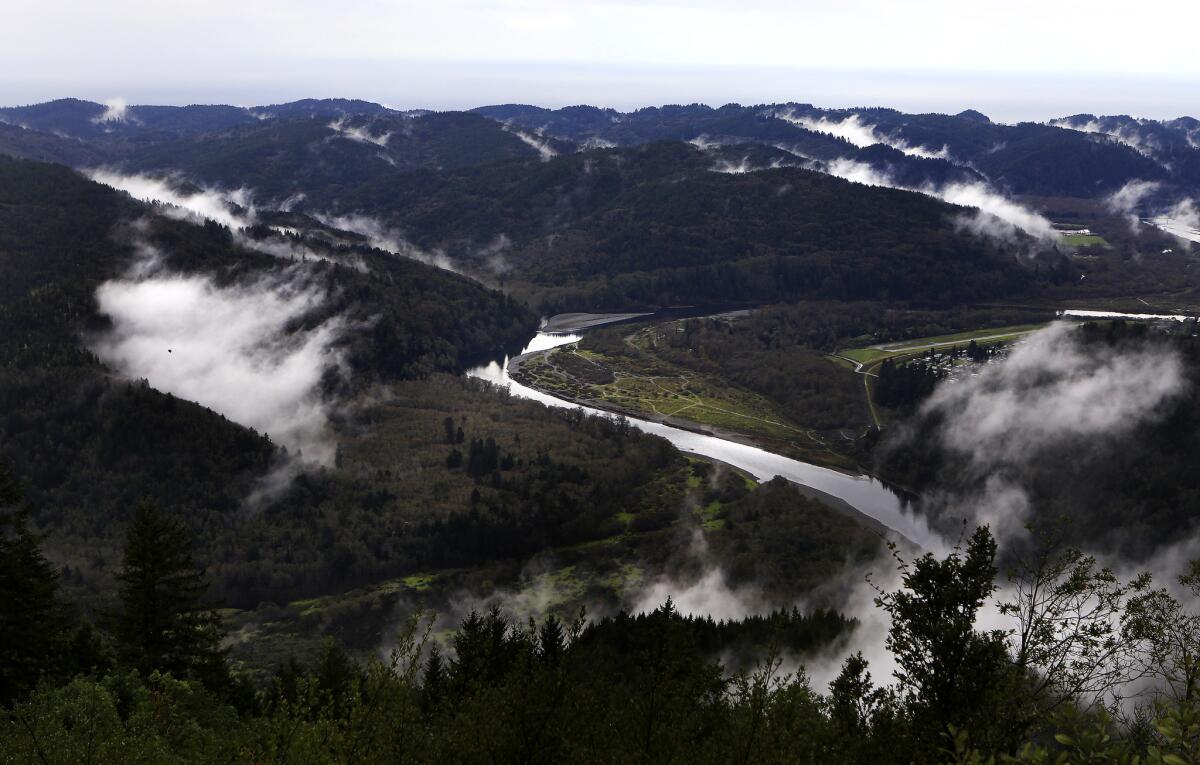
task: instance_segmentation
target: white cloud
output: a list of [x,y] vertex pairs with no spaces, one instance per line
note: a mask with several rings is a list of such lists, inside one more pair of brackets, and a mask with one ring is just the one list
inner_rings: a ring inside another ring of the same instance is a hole
[[[138,174],[123,174],[103,167],[87,171],[88,177],[95,181],[127,193],[136,199],[170,206],[163,211],[173,217],[195,221],[211,220],[234,230],[250,227],[255,223],[255,210],[249,204],[249,193],[243,189],[228,192],[212,189],[202,189],[192,192],[179,190],[178,185],[167,179]],[[245,210],[236,210],[235,205],[247,205]]]
[[590,137],[580,144],[581,148],[585,150],[596,149],[603,149],[614,148],[618,145],[614,142],[600,137]]
[[[347,117],[342,117],[332,122],[328,126],[343,137],[361,143],[367,143],[382,147],[386,147],[392,135],[390,131],[377,136],[372,134],[367,126],[349,126]],[[379,155],[391,164],[395,165],[395,161],[385,155]]]
[[749,615],[766,613],[771,610],[756,588],[734,588],[729,585],[723,571],[714,564],[708,544],[701,530],[695,529],[685,550],[688,557],[704,566],[704,571],[698,578],[691,581],[682,581],[674,576],[665,574],[643,585],[635,595],[631,609],[632,613],[648,613],[660,607],[670,597],[679,613],[686,616],[709,616],[716,620],[744,618]]
[[1143,135],[1135,126],[1124,123],[1107,126],[1096,120],[1079,121],[1065,118],[1049,121],[1049,125],[1077,130],[1083,132],[1108,136],[1148,158],[1157,161],[1156,156],[1161,147],[1156,137],[1151,134]]
[[460,272],[453,262],[440,249],[432,252],[425,251],[408,241],[400,230],[386,225],[377,219],[363,214],[354,213],[337,216],[317,213],[313,216],[322,223],[330,227],[357,234],[365,238],[369,246],[399,256],[416,260],[449,271]]
[[302,450],[305,460],[325,465],[332,464],[335,448],[328,434],[329,405],[321,399],[320,384],[323,376],[343,363],[335,344],[347,327],[340,318],[328,319],[314,328],[292,331],[293,326],[325,301],[325,290],[306,281],[302,272],[292,270],[239,284],[221,287],[206,276],[166,274],[149,261],[128,277],[103,283],[95,293],[101,313],[112,319],[112,330],[93,339],[91,347],[104,362],[130,377],[147,379],[153,387],[208,407],[237,422],[264,432],[293,451]]
[[1028,336],[1004,361],[986,365],[979,373],[950,384],[942,383],[921,409],[922,416],[939,418],[938,437],[947,450],[968,459],[964,483],[980,482],[983,488],[967,497],[948,497],[943,500],[980,523],[990,523],[1000,539],[1020,535],[1030,502],[1018,479],[1045,454],[1066,449],[1083,452],[1116,439],[1160,415],[1163,406],[1186,388],[1182,364],[1174,352],[1162,350],[1115,351],[1082,347],[1073,333],[1078,325],[1061,321]]
[[736,161],[725,159],[718,160],[709,170],[715,172],[729,174],[741,174],[790,166],[792,165],[779,158],[775,158],[765,165],[754,164],[747,155]]
[[1184,198],[1179,201],[1164,214],[1157,215],[1150,220],[1151,224],[1164,231],[1180,238],[1194,242],[1200,243],[1200,210],[1193,199]]
[[1159,189],[1161,184],[1154,181],[1147,181],[1135,179],[1127,182],[1118,190],[1106,197],[1104,201],[1106,207],[1112,212],[1126,217],[1131,229],[1136,232],[1139,219],[1137,213],[1138,207],[1145,198]]
[[877,170],[869,164],[855,160],[844,158],[839,158],[823,164],[817,163],[814,168],[843,179],[864,185],[894,188],[904,188],[887,174]]
[[103,124],[125,122],[129,120],[128,109],[128,105],[125,99],[120,97],[108,99],[104,103],[106,109],[102,114],[92,119],[92,122],[96,124]]
[[541,134],[533,134],[519,129],[509,124],[504,124],[504,130],[511,133],[525,143],[538,151],[540,157],[543,162],[548,161],[559,154]]
[[948,147],[944,146],[936,150],[910,144],[906,141],[889,136],[879,132],[876,126],[864,122],[859,114],[853,114],[839,121],[821,117],[816,119],[806,116],[797,116],[793,110],[773,112],[776,116],[798,126],[814,131],[827,133],[844,139],[860,148],[878,144],[882,144],[898,150],[908,155],[923,158],[950,159]]
[[930,184],[917,188],[902,185],[889,175],[878,170],[867,163],[845,158],[840,158],[824,163],[812,163],[812,168],[851,181],[867,185],[887,187],[923,193],[949,203],[978,209],[980,213],[964,215],[958,220],[963,227],[975,234],[1004,241],[1011,239],[1018,229],[1042,241],[1056,241],[1058,236],[1049,220],[1035,212],[993,190],[984,182],[969,182],[951,183],[938,187]]
[[88,178],[127,193],[136,200],[164,205],[158,210],[169,217],[192,222],[212,221],[230,229],[236,242],[243,247],[276,257],[296,261],[329,260],[360,270],[366,270],[365,264],[358,258],[339,258],[292,237],[250,237],[243,231],[257,224],[257,212],[251,191],[244,188],[225,190],[210,188],[198,188],[194,191],[181,190],[178,179],[119,173],[110,169],[98,168],[87,171]]
[[963,206],[978,208],[983,215],[971,215],[960,220],[964,226],[976,233],[1000,239],[1010,238],[1015,231],[1020,230],[1042,241],[1054,241],[1059,237],[1048,219],[996,192],[982,182],[947,184],[939,188],[929,187],[921,190],[947,202]]
[[651,612],[663,604],[668,598],[672,600],[677,611],[684,616],[707,616],[717,620],[736,620],[768,610],[764,607],[753,589],[737,590],[730,587],[723,572],[718,569],[711,569],[693,583],[684,585],[667,578],[659,579],[644,589],[633,609],[634,613]]

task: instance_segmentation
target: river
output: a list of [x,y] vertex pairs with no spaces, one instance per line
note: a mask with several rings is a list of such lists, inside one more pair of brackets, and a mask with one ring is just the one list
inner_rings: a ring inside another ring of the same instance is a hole
[[[629,423],[641,430],[667,439],[682,451],[719,460],[746,471],[762,482],[778,476],[836,497],[904,537],[930,550],[941,551],[946,547],[940,535],[930,528],[922,516],[912,513],[899,496],[880,482],[868,476],[851,475],[786,457],[756,447],[628,416]],[[506,388],[514,395],[538,401],[550,406],[582,409],[590,414],[614,416],[610,413],[564,400],[523,385],[509,378],[507,368],[509,358],[467,370],[467,376],[487,381]],[[578,341],[580,334],[538,332],[527,344],[521,354],[539,351]]]

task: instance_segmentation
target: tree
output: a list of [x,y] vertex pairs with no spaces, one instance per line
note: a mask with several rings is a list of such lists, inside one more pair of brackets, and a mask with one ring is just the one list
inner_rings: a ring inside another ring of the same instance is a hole
[[1150,583],[1144,574],[1123,585],[1110,569],[1099,567],[1094,557],[1061,544],[1061,530],[1035,534],[1033,548],[1010,576],[1013,598],[1000,604],[1000,612],[1018,621],[1009,641],[1014,665],[1029,677],[1028,699],[1037,706],[1029,711],[1033,719],[1064,703],[1092,704],[1140,674],[1134,655],[1135,640],[1128,629],[1121,630],[1122,615],[1131,605],[1148,602],[1142,595]]
[[1009,665],[1003,632],[979,633],[974,628],[977,611],[994,590],[996,543],[986,525],[975,530],[965,549],[957,546],[943,561],[928,553],[910,564],[897,555],[904,587],[892,593],[880,593],[875,603],[889,614],[892,622],[886,644],[898,664],[895,675],[920,726],[919,732],[928,747],[952,727],[968,727],[975,731],[985,731],[991,722],[986,715],[992,693],[1003,692],[1003,674]]
[[207,587],[204,572],[193,563],[190,536],[180,522],[164,517],[152,504],[143,502],[136,509],[128,531],[122,567],[117,575],[122,609],[116,623],[115,633],[118,657],[122,663],[147,675],[155,670],[165,671],[181,679],[197,679],[212,687],[223,686],[230,680],[224,654],[220,647],[221,634],[217,615],[201,603]]
[[0,465],[0,597],[0,705],[7,705],[31,691],[39,679],[59,666],[66,648],[64,634],[67,619],[58,592],[59,582],[57,573],[41,552],[38,538],[28,528],[25,509],[21,506],[21,492],[16,482],[4,466]]
[[[1153,679],[1158,692],[1180,703],[1193,705],[1193,713],[1200,713],[1195,707],[1200,700],[1200,614],[1190,610],[1165,588],[1144,591],[1131,598],[1123,616],[1122,635],[1133,642],[1136,648],[1133,657],[1141,673]],[[1190,561],[1188,572],[1178,578],[1178,582],[1191,596],[1190,601],[1193,605],[1200,596],[1200,561]]]

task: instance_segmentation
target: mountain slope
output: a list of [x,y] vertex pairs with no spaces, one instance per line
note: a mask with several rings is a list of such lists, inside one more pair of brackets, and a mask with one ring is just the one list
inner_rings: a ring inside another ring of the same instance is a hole
[[182,173],[198,182],[232,188],[249,187],[254,193],[279,201],[303,193],[306,201],[301,205],[320,210],[332,210],[344,190],[377,179],[416,169],[442,170],[513,158],[537,158],[539,151],[493,121],[471,114],[449,112],[412,117],[389,115],[317,119],[299,118],[270,120],[218,134],[160,144],[138,153],[125,164],[125,168],[142,172]]
[[294,330],[316,326],[336,315],[358,328],[340,342],[346,361],[357,374],[346,383],[360,388],[374,381],[420,377],[438,370],[454,371],[469,360],[525,338],[537,320],[510,300],[460,276],[415,262],[363,251],[372,269],[366,273],[324,262],[300,266],[234,246],[227,230],[215,225],[198,226],[154,216],[127,197],[58,166],[0,159],[0,356],[5,360],[0,368],[0,456],[15,463],[31,481],[36,503],[69,496],[83,505],[101,507],[134,501],[138,492],[175,506],[197,496],[226,507],[235,506],[276,457],[276,447],[264,438],[208,410],[137,384],[121,383],[84,345],[84,339],[112,326],[96,304],[96,290],[105,281],[128,274],[140,251],[152,250],[173,273],[211,275],[217,285],[237,285],[273,274],[324,283],[330,297],[308,313]]
[[538,292],[546,309],[627,308],[702,301],[766,301],[810,297],[958,301],[1013,294],[1033,282],[1037,268],[1022,267],[1016,257],[1035,246],[1020,237],[1006,245],[962,232],[959,220],[974,213],[919,194],[864,186],[791,166],[740,174],[714,172],[712,155],[682,143],[663,142],[632,149],[598,151],[557,158],[547,163],[499,164],[437,174],[419,173],[377,180],[343,196],[344,206],[384,217],[420,245],[466,259],[489,242],[503,240],[504,277]]

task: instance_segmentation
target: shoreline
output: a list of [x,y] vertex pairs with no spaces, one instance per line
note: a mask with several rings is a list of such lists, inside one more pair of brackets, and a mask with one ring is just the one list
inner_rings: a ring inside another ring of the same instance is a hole
[[864,469],[852,470],[840,465],[793,457],[768,448],[769,444],[743,433],[719,426],[703,424],[677,417],[627,408],[605,400],[582,398],[544,389],[534,384],[532,380],[521,374],[521,367],[524,362],[537,356],[550,353],[552,349],[540,351],[535,351],[510,358],[506,367],[507,374],[515,381],[541,393],[575,405],[592,408],[617,415],[655,423],[701,435],[715,438],[759,449],[854,477],[867,476],[882,482],[881,478]]

